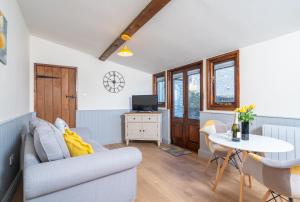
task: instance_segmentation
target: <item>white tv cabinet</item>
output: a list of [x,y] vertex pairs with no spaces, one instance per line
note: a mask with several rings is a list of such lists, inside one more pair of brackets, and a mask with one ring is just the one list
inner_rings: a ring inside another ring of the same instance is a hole
[[160,146],[161,140],[161,125],[162,117],[161,113],[157,112],[130,112],[124,114],[125,116],[125,135],[126,145],[128,146],[130,140],[146,140],[157,141],[158,146]]

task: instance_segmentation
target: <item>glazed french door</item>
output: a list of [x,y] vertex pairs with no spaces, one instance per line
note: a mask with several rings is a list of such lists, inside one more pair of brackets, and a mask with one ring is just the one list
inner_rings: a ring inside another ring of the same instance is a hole
[[171,135],[172,143],[178,146],[189,149],[195,151],[199,150],[199,126],[200,110],[202,110],[202,62],[198,62],[181,68],[177,68],[170,71],[171,91]]

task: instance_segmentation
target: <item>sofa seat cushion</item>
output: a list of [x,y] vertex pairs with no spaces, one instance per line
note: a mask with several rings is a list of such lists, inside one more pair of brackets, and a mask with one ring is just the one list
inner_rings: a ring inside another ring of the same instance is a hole
[[89,139],[85,139],[86,142],[92,145],[93,148],[95,153],[107,151],[109,150],[97,142],[93,140]]
[[70,153],[69,152],[66,144],[64,140],[63,135],[55,126],[50,123],[45,124],[47,125],[41,125],[37,127],[36,128],[34,132],[34,146],[37,154],[42,162],[44,162],[53,161],[70,157]]

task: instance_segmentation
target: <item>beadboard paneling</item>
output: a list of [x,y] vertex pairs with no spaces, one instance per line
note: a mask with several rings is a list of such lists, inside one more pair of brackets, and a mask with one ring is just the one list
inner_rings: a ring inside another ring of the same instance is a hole
[[[28,114],[6,121],[0,123],[0,144],[1,142],[0,151],[0,199],[3,198],[10,185],[13,181],[17,174],[20,169],[20,158],[21,138],[21,134],[23,127],[28,125],[29,120],[34,116],[34,113],[28,113]],[[14,154],[14,165],[10,167],[9,162],[9,156]]]
[[91,130],[92,134],[92,139],[102,144],[106,144],[121,143],[124,138],[124,118],[123,114],[129,111],[126,109],[118,109],[116,110],[81,110],[77,111],[76,118],[76,127],[87,127]]
[[162,114],[162,142],[165,144],[169,144],[171,143],[170,132],[170,110],[166,109],[159,109],[159,110]]
[[[76,116],[76,127],[87,127],[91,130],[92,134],[92,139],[93,139],[101,144],[109,144],[120,143],[124,141],[124,136],[125,132],[124,125],[124,118],[123,114],[129,111],[128,109],[119,109],[115,110],[78,110]],[[170,143],[169,126],[169,110],[161,109],[163,110],[159,110],[162,114],[162,137],[164,143]]]

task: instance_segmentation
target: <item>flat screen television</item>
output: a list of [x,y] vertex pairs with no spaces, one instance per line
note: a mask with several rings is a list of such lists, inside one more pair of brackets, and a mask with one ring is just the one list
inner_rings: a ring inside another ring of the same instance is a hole
[[157,95],[133,95],[132,98],[132,110],[135,111],[157,111],[158,109],[158,99]]

